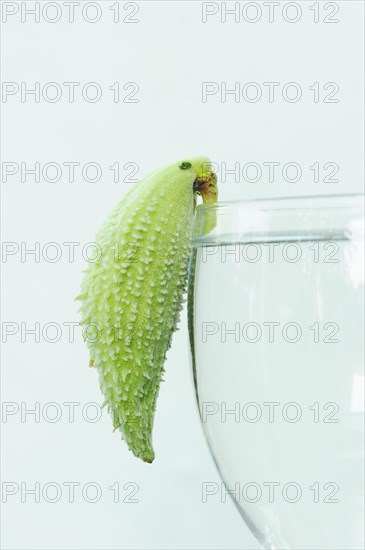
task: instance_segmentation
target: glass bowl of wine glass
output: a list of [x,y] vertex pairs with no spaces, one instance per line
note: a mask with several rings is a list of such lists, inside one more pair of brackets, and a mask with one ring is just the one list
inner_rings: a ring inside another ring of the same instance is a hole
[[205,498],[233,499],[242,517],[263,547],[267,549],[324,550],[363,549],[364,434],[364,205],[362,196],[346,195],[219,203],[214,206],[201,205],[197,210],[189,275],[188,296],[189,330],[195,387],[201,421],[208,444],[222,479],[221,487],[206,485]]

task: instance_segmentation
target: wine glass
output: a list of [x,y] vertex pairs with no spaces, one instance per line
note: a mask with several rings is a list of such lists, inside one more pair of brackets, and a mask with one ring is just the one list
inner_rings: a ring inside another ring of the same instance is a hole
[[330,550],[363,548],[364,396],[364,319],[363,315],[364,271],[364,223],[363,196],[347,195],[219,203],[213,207],[201,205],[197,211],[189,276],[188,302],[189,328],[195,386],[200,416],[208,444],[223,481],[221,485],[204,482],[202,489],[203,500],[232,497],[241,515],[262,546],[267,549]]

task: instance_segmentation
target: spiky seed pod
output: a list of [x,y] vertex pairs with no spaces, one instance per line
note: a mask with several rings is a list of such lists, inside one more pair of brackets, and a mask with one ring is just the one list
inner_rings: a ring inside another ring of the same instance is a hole
[[172,334],[176,330],[187,280],[188,263],[195,208],[196,194],[201,194],[205,202],[215,202],[217,196],[216,177],[207,158],[200,157],[172,164],[154,172],[141,180],[120,202],[105,222],[96,239],[102,253],[100,259],[94,263],[90,263],[84,274],[80,296],[82,317],[81,324],[88,325],[84,332],[91,356],[90,364],[98,369],[101,389],[105,397],[105,404],[112,415],[114,427],[120,430],[130,449],[136,456],[147,462],[153,462],[152,431],[155,406],[167,351],[171,343]]

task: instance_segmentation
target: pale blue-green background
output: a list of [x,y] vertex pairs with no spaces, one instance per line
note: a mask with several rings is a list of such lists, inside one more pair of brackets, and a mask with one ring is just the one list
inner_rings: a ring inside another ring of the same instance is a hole
[[[99,81],[105,94],[101,102],[92,105],[79,99],[74,103],[21,103],[16,96],[3,105],[3,162],[99,162],[105,175],[99,183],[88,183],[77,177],[75,183],[20,182],[18,176],[3,185],[3,241],[34,243],[92,242],[99,225],[131,184],[113,183],[109,166],[115,162],[137,162],[141,175],[165,163],[203,153],[218,163],[298,162],[304,173],[299,183],[288,183],[278,177],[275,182],[234,183],[232,178],[220,186],[220,196],[223,200],[310,194],[362,192],[363,96],[363,3],[355,1],[339,2],[339,24],[314,24],[308,1],[299,2],[304,13],[299,23],[287,24],[280,15],[270,24],[266,16],[256,24],[228,22],[222,25],[219,15],[201,23],[201,2],[139,2],[139,24],[113,24],[108,2],[103,2],[103,19],[92,26],[77,17],[75,23],[21,23],[17,16],[2,26],[3,81],[29,82]],[[112,434],[110,419],[105,415],[96,425],[84,422],[78,413],[75,423],[20,422],[19,415],[2,424],[2,480],[18,482],[99,482],[104,494],[98,505],[86,503],[79,496],[72,505],[63,498],[58,504],[21,502],[18,495],[2,506],[2,546],[11,549],[250,549],[258,546],[229,500],[223,505],[218,497],[202,504],[201,487],[204,481],[220,482],[202,434],[194,399],[185,314],[166,363],[166,379],[159,396],[154,438],[157,459],[151,466],[134,459],[116,434]],[[75,343],[68,343],[65,333],[59,343],[21,343],[18,335],[4,345],[2,363],[3,401],[26,402],[101,402],[96,373],[88,369],[88,354],[78,331]],[[39,323],[78,321],[77,306],[72,300],[78,291],[83,261],[78,252],[74,264],[63,259],[57,263],[21,263],[18,255],[3,264],[3,321]],[[306,96],[299,102],[221,103],[217,97],[201,102],[201,81],[251,82],[300,82]],[[115,82],[135,81],[140,85],[139,104],[113,103],[108,87]],[[139,483],[138,504],[113,503],[108,487],[116,481]],[[340,85],[339,104],[314,103],[308,86],[333,81]],[[314,183],[310,165],[335,161],[340,167],[338,183]]]

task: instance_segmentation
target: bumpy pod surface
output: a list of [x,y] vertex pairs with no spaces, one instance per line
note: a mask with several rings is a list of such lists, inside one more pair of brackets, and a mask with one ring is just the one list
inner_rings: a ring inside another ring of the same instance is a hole
[[147,462],[153,462],[152,432],[154,413],[160,383],[163,375],[166,353],[171,343],[172,334],[176,330],[186,285],[191,236],[194,217],[196,193],[201,194],[205,202],[215,202],[217,195],[215,174],[211,170],[209,160],[203,156],[172,164],[154,172],[141,180],[121,201],[107,219],[95,240],[101,248],[100,258],[89,265],[85,271],[80,295],[82,320],[81,324],[87,325],[84,335],[90,350],[90,364],[98,369],[101,389],[105,398],[105,404],[112,416],[114,427],[120,430],[130,449],[136,456]]

